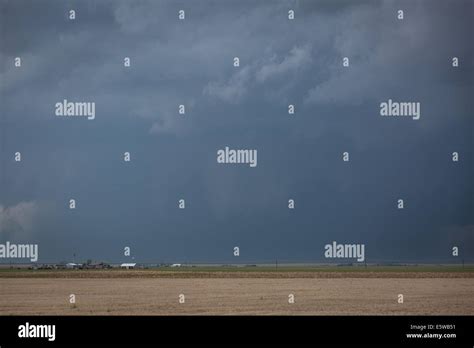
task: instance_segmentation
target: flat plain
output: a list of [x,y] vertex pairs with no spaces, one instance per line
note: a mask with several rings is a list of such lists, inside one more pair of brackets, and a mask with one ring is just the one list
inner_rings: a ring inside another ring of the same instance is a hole
[[[287,269],[277,271],[269,269],[225,269],[111,270],[0,270],[0,315],[474,315],[474,273],[472,269],[399,268],[355,269],[333,268]],[[75,305],[69,303],[71,293],[76,297]],[[398,303],[398,294],[403,294],[404,303]],[[289,294],[294,294],[294,303],[289,303]],[[184,295],[185,303],[179,303],[180,294]]]

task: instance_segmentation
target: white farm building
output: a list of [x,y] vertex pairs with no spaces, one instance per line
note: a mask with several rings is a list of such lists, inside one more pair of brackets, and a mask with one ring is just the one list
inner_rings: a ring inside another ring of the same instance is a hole
[[125,269],[132,269],[136,268],[136,263],[122,263],[120,266],[120,268]]

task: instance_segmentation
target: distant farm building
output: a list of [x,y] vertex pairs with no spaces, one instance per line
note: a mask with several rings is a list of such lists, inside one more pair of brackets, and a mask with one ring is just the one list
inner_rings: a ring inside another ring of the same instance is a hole
[[66,266],[67,269],[78,269],[82,266],[80,264],[72,263],[67,263]]
[[103,262],[98,262],[100,263],[90,263],[85,265],[85,268],[90,269],[107,269],[112,267],[108,264]]
[[120,268],[125,269],[132,269],[136,268],[136,263],[124,263],[120,265]]
[[175,263],[177,264],[172,264],[171,267],[181,267],[181,264]]

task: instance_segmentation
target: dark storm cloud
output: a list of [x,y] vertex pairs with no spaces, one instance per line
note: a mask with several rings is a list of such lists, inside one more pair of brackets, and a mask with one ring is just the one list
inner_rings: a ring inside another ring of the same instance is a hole
[[[410,1],[181,1],[54,1],[42,2],[1,0],[2,37],[0,63],[3,162],[0,218],[1,238],[12,237],[23,223],[42,244],[42,259],[69,258],[74,251],[88,257],[120,260],[124,245],[130,245],[138,260],[198,261],[236,261],[231,256],[232,246],[239,245],[243,251],[242,262],[284,258],[290,260],[322,260],[322,245],[333,240],[366,243],[368,260],[448,260],[451,243],[470,240],[451,236],[472,226],[472,117],[473,57],[469,34],[472,30],[472,2]],[[422,102],[422,115],[419,121],[379,118],[379,103],[389,98]],[[258,168],[217,166],[216,150],[226,146],[258,149]],[[97,116],[94,121],[54,118],[54,104],[64,99],[96,102]],[[78,199],[77,211],[66,210],[70,196]],[[395,209],[397,198],[405,198],[407,207],[402,212]],[[21,151],[24,158],[20,165],[12,162],[12,153]],[[462,161],[454,165],[450,160],[451,152],[460,151]],[[296,104],[296,115],[290,119],[286,111],[288,104]],[[121,161],[124,151],[131,151],[132,162],[126,165]],[[351,164],[340,161],[343,150],[351,152]],[[460,57],[461,66],[454,70],[450,65],[452,56]],[[177,210],[177,199],[186,198],[187,209]],[[22,69],[15,68],[12,63],[16,56],[22,56]],[[178,9],[186,9],[186,21],[177,20]],[[287,20],[288,9],[296,9],[296,21]],[[294,212],[287,209],[288,198],[297,200]],[[76,9],[76,21],[68,21],[67,11]],[[178,104],[186,105],[186,116],[178,116]],[[405,10],[405,20],[396,20],[397,9]],[[132,67],[123,68],[123,57],[131,57]],[[341,67],[344,56],[350,57],[350,69]],[[234,56],[240,57],[241,68],[232,67]],[[473,258],[472,249],[466,249],[467,257]]]

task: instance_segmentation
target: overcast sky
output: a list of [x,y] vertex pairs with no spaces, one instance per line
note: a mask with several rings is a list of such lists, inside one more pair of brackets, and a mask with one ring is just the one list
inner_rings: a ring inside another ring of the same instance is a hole
[[[460,262],[451,256],[451,248],[459,245],[461,258],[474,261],[473,106],[474,102],[473,1],[310,1],[210,1],[63,1],[0,0],[0,243],[39,243],[39,262],[79,259],[126,261],[122,248],[129,246],[137,262],[209,262],[324,261],[324,245],[332,242],[365,244],[366,261]],[[379,104],[388,100],[421,102],[421,119],[380,117]],[[63,100],[96,102],[96,119],[55,117],[55,104]],[[258,167],[216,163],[216,151],[225,147],[258,150]],[[288,104],[295,104],[295,116],[287,115]],[[178,115],[178,104],[186,105],[186,115]],[[131,152],[131,163],[123,162],[123,152]],[[180,198],[186,199],[186,210],[177,209]],[[67,206],[72,197],[78,202],[75,211]],[[233,257],[233,246],[240,246],[240,258]],[[350,57],[350,67],[342,67],[342,57]],[[350,162],[342,162],[342,152],[350,152]],[[123,67],[124,56],[131,58],[131,68]],[[288,199],[295,199],[296,209],[288,210]],[[22,68],[14,67],[14,57],[21,57]],[[70,9],[76,10],[76,20],[67,19]],[[185,10],[186,20],[178,20],[178,10]],[[405,209],[397,209],[397,199],[404,199]],[[23,155],[20,163],[13,161],[17,150]],[[295,10],[295,20],[288,20],[288,9]],[[240,57],[240,68],[233,67],[233,57]],[[452,68],[452,57],[459,57],[459,67]],[[456,164],[451,159],[454,150],[461,156]],[[397,19],[397,10],[404,9],[404,20]]]

